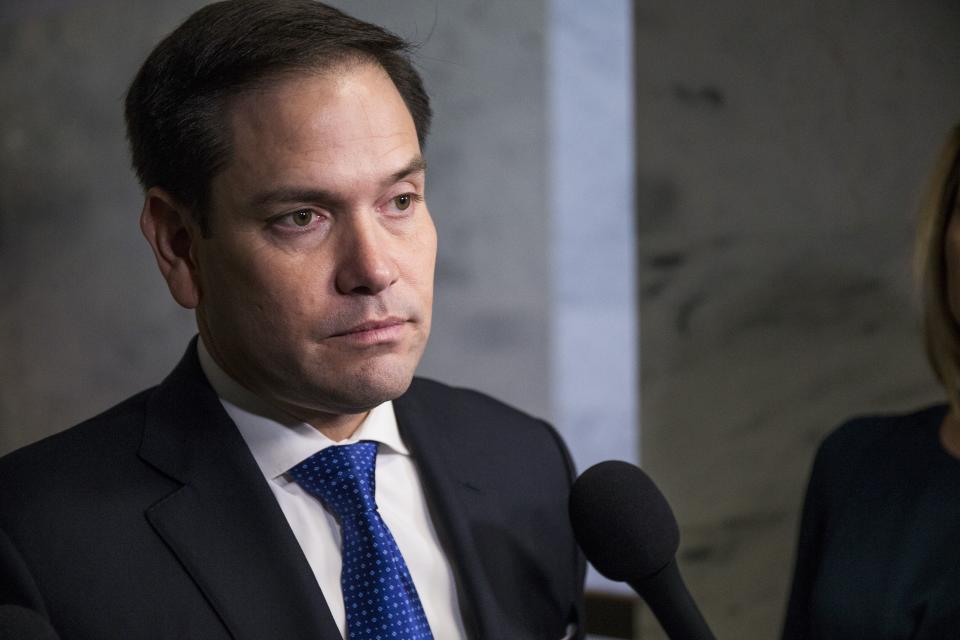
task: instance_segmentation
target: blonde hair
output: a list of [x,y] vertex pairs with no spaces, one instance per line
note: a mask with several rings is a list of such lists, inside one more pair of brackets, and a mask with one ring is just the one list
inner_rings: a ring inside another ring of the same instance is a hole
[[[953,411],[960,412],[960,326],[951,309],[948,285],[948,269],[960,270],[960,265],[948,265],[945,256],[945,245],[948,226],[958,207],[958,182],[960,178],[960,124],[956,124],[942,149],[921,204],[915,255],[915,271],[922,304],[926,352],[929,362],[946,391]],[[956,272],[953,277],[960,277],[960,272]]]

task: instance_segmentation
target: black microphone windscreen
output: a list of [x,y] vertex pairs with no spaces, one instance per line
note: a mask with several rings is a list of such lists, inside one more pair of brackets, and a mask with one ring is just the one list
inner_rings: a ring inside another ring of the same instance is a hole
[[601,574],[614,581],[639,582],[655,574],[672,561],[679,546],[679,529],[672,511],[664,496],[649,477],[638,467],[623,461],[607,461],[596,464],[584,472],[573,484],[569,504],[571,522],[577,540],[586,557]]
[[46,620],[33,610],[23,607],[12,605],[0,605],[0,640],[58,640],[57,634]]

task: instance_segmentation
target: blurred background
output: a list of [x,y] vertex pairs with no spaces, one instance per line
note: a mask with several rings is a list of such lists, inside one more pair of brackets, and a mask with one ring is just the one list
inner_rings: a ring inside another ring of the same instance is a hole
[[[938,145],[960,113],[960,4],[952,0],[636,0],[398,0],[331,3],[422,44],[417,60],[435,104],[435,127],[428,143],[428,201],[440,234],[434,333],[420,374],[481,389],[554,422],[565,436],[581,470],[604,458],[638,461],[659,484],[676,511],[683,532],[679,563],[717,638],[773,638],[778,632],[790,574],[797,519],[813,450],[827,431],[854,414],[906,410],[942,397],[924,361],[909,267],[915,209]],[[150,49],[203,1],[5,0],[0,6],[0,422],[0,454],[65,428],[160,380],[177,361],[195,330],[192,315],[173,304],[136,225],[142,197],[128,163],[121,113],[124,90]],[[660,638],[656,622],[642,612],[624,637]],[[591,575],[590,588],[630,607],[628,592]]]

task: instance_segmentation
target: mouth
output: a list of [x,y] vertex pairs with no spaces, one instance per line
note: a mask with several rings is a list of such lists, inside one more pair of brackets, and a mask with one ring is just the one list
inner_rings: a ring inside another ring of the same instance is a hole
[[407,328],[409,321],[402,318],[390,317],[382,319],[377,319],[365,321],[329,336],[333,339],[359,346],[369,346],[392,343],[400,339]]

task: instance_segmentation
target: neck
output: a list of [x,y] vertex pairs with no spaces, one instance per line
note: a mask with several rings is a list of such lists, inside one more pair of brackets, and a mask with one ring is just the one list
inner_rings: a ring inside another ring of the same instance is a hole
[[223,360],[212,343],[201,331],[201,338],[198,344],[200,362],[206,376],[219,395],[234,404],[252,413],[264,416],[286,425],[298,422],[308,424],[326,437],[335,442],[343,441],[353,435],[370,412],[364,411],[357,413],[337,413],[311,409],[286,402],[277,398],[258,393],[238,376],[230,374]]
[[315,417],[303,419],[304,422],[310,425],[332,441],[337,442],[344,440],[353,435],[370,412],[366,412],[359,414],[352,414],[324,416],[321,418]]

